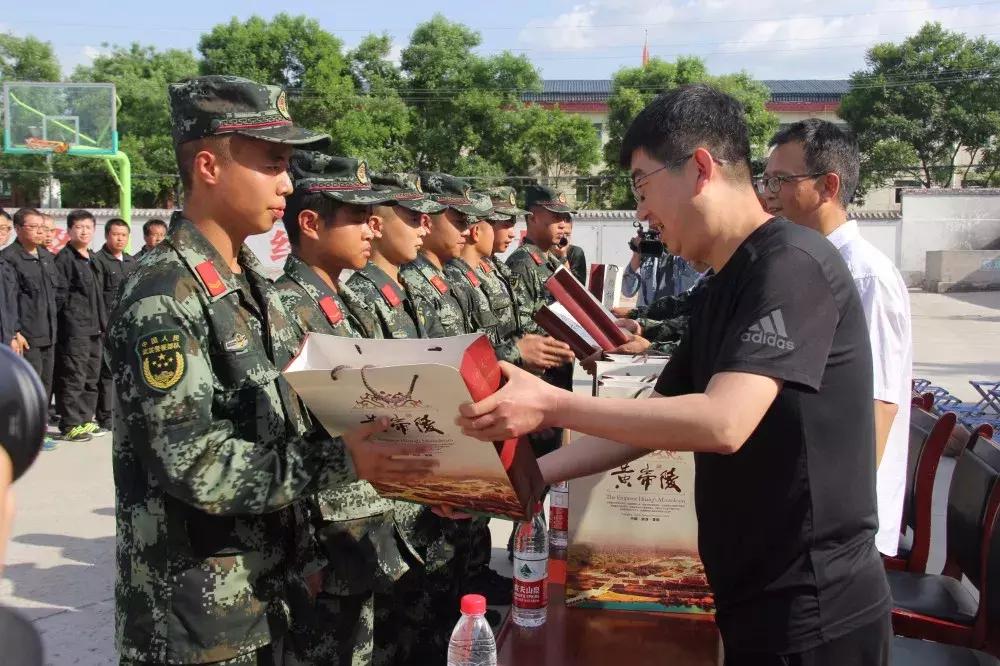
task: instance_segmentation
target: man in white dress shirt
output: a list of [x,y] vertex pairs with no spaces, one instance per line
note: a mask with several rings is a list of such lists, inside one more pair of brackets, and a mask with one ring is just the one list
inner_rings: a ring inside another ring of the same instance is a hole
[[869,330],[874,364],[874,392],[879,530],[875,539],[878,550],[889,557],[897,555],[907,465],[912,363],[911,323],[908,291],[901,276],[891,260],[861,236],[857,222],[849,219],[846,209],[857,187],[859,175],[859,149],[853,138],[833,123],[817,119],[807,119],[781,130],[771,141],[772,150],[763,176],[757,179],[757,188],[769,212],[818,231],[836,246],[849,268],[861,297]]

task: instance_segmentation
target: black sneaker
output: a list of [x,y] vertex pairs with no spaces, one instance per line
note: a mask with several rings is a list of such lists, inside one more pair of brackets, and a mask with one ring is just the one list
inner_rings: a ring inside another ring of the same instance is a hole
[[513,580],[498,573],[488,568],[484,568],[465,583],[465,594],[480,594],[484,596],[489,606],[503,606],[512,604],[513,586]]

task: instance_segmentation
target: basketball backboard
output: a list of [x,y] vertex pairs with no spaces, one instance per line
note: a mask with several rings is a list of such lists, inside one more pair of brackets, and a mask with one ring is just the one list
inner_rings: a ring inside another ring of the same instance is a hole
[[53,152],[93,156],[117,154],[118,146],[116,123],[117,102],[114,85],[110,83],[73,83],[7,82],[3,86],[4,135],[3,152],[17,154],[45,154]]

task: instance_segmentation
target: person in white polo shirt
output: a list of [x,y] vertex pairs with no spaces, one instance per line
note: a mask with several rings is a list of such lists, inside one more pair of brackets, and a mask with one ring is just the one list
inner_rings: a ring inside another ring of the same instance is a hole
[[882,554],[893,557],[897,554],[906,477],[912,365],[911,323],[908,290],[892,261],[861,235],[857,222],[850,219],[846,209],[858,185],[860,156],[857,144],[849,134],[831,122],[809,118],[777,132],[771,141],[772,148],[764,174],[755,181],[768,211],[820,232],[837,248],[847,264],[860,294],[869,330],[874,366],[874,400],[876,437],[878,529],[875,545]]

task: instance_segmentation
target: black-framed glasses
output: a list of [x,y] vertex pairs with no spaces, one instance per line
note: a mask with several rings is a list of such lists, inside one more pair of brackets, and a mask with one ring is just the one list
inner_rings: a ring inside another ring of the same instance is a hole
[[790,182],[795,182],[807,179],[825,176],[826,172],[817,172],[819,173],[779,175],[767,176],[761,175],[754,179],[755,187],[758,193],[762,195],[768,192],[775,194],[779,193],[783,184]]
[[[644,199],[639,189],[650,177],[663,170],[678,168],[694,155],[694,151],[682,157],[667,163],[661,167],[632,180],[630,184],[632,193],[637,203],[641,203]],[[718,159],[713,156],[712,161],[723,166],[729,162]]]

